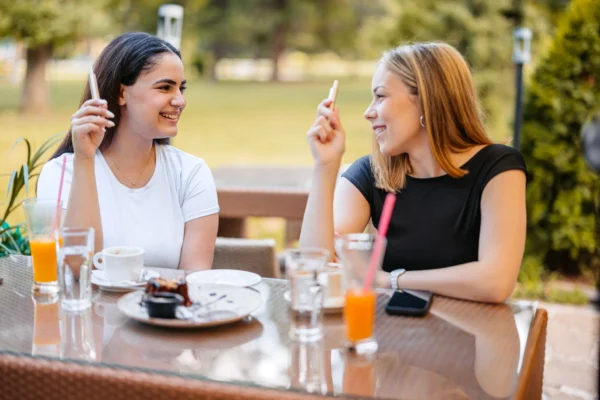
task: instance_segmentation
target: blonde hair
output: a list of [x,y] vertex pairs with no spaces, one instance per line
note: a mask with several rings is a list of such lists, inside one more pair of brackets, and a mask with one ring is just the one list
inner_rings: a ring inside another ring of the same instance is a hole
[[[435,160],[448,175],[454,178],[462,177],[469,172],[451,164],[451,153],[460,153],[476,145],[492,143],[485,130],[482,120],[482,114],[467,63],[458,51],[448,44],[435,42],[402,45],[385,52],[380,61],[391,72],[397,75],[414,94],[418,95],[423,116],[423,122],[427,131],[430,146]],[[394,156],[385,156],[381,153],[377,142],[374,137],[371,164],[377,187],[389,192],[397,192],[406,186],[406,175],[413,172],[407,153]]]

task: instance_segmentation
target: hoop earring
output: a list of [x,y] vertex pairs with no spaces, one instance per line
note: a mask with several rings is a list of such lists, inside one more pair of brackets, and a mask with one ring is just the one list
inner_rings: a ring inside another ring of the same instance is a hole
[[424,123],[424,117],[422,116],[420,116],[420,125],[424,128],[426,127]]

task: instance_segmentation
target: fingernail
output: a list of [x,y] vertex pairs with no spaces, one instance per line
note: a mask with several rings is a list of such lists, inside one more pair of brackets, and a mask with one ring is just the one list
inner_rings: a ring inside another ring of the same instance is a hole
[[109,127],[114,127],[115,125],[115,123],[114,122],[109,120],[107,124]]
[[106,113],[109,118],[114,118],[114,114],[110,111],[106,110],[108,111]]

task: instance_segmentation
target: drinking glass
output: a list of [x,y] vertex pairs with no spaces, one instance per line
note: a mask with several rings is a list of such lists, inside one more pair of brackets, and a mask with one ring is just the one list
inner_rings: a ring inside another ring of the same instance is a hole
[[56,356],[55,357],[59,355],[59,351],[61,339],[59,307],[59,302],[58,297],[42,296],[44,297],[33,296],[34,308],[34,323],[33,330],[32,355]]
[[[347,275],[348,286],[345,294],[344,317],[346,329],[346,347],[361,354],[371,354],[377,351],[378,346],[374,334],[374,330],[376,303],[376,294],[372,287],[365,288],[364,286],[370,263],[372,253],[375,243],[376,236],[371,234],[350,234],[337,237],[335,244]],[[384,238],[381,256],[377,262],[376,268],[380,270],[386,243]]]
[[63,312],[62,318],[63,332],[60,344],[60,358],[77,359],[89,361],[94,361],[97,357],[93,336],[92,312],[89,308],[79,312]]
[[22,202],[25,214],[28,230],[33,269],[33,291],[34,295],[45,295],[56,296],[59,290],[59,286],[57,280],[57,258],[56,247],[53,229],[55,226],[55,221],[60,221],[60,215],[62,208],[58,207],[59,216],[56,215],[57,209],[57,203],[55,200],[33,199],[29,199]]
[[64,310],[71,311],[80,311],[90,307],[92,294],[91,279],[93,249],[94,239],[94,228],[63,228],[56,232],[56,241],[58,249],[58,264],[61,305]]
[[289,368],[290,382],[292,387],[301,388],[310,393],[325,395],[328,391],[326,374],[327,372],[326,363],[329,352],[325,351],[324,345],[322,339],[310,342],[291,341],[290,346],[290,363]]
[[326,249],[316,248],[300,248],[286,252],[286,266],[287,274],[290,284],[290,318],[291,322],[290,335],[293,339],[304,341],[319,340],[322,336],[322,309],[325,286],[327,282],[326,264],[330,256],[330,252]]

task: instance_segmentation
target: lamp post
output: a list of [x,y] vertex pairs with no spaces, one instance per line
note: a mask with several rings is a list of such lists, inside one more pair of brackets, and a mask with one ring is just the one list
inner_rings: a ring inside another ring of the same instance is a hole
[[183,6],[172,4],[164,4],[158,8],[158,19],[157,36],[173,45],[176,49],[180,50],[182,29],[183,11]]
[[531,57],[530,49],[532,34],[531,30],[527,28],[516,28],[513,32],[514,43],[513,54],[513,61],[516,67],[516,100],[514,120],[514,132],[513,143],[515,148],[519,150],[520,144],[520,133],[523,115],[522,105],[523,93],[523,65],[529,62]]

